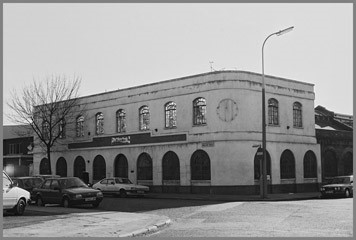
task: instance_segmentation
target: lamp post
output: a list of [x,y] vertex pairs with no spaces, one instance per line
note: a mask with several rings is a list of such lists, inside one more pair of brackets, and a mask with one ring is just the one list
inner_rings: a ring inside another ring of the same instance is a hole
[[265,102],[265,89],[264,68],[264,46],[266,42],[271,36],[275,35],[279,36],[293,30],[294,26],[287,28],[271,34],[264,40],[262,47],[262,142],[263,158],[261,158],[260,165],[260,172],[261,172],[260,176],[262,176],[262,179],[260,179],[260,195],[262,199],[268,198],[267,197],[267,185],[266,156],[266,116],[265,111],[266,113],[265,107],[266,109]]

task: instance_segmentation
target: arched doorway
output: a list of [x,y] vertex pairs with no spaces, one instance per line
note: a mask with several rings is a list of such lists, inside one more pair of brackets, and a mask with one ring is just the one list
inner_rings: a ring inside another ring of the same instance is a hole
[[180,166],[179,159],[176,153],[172,151],[168,151],[163,157],[162,162],[162,182],[163,186],[162,191],[165,192],[179,192],[180,180]]
[[85,159],[84,161],[83,157],[80,156],[76,157],[76,158],[74,162],[74,166],[73,170],[74,168],[73,176],[76,177],[82,178],[82,175],[85,170],[86,172],[86,168]]
[[40,169],[39,173],[42,174],[51,174],[49,167],[49,160],[47,158],[43,158],[40,163],[40,167],[39,171]]
[[332,150],[326,150],[325,152],[323,166],[323,182],[327,182],[333,177],[338,175],[338,163],[335,152]]
[[105,178],[106,176],[106,165],[105,160],[101,155],[97,155],[94,160],[93,165],[93,182],[96,182],[100,180]]
[[61,157],[57,160],[56,167],[56,175],[58,175],[62,177],[67,177],[67,164],[66,160],[62,157]]
[[304,178],[317,178],[317,164],[316,157],[314,153],[314,152],[309,150],[306,153],[303,160]]
[[128,163],[127,159],[124,154],[120,154],[115,158],[114,165],[114,175],[115,177],[119,177],[128,178]]
[[353,157],[352,152],[348,152],[345,154],[344,155],[342,159],[343,171],[342,175],[353,175]]
[[191,165],[191,180],[211,180],[211,175],[210,160],[209,156],[205,151],[201,150],[196,150],[193,154],[190,161]]
[[142,183],[150,184],[153,179],[153,174],[152,159],[149,154],[145,153],[143,153],[138,157],[137,164],[137,176],[138,184],[140,180],[144,182]]

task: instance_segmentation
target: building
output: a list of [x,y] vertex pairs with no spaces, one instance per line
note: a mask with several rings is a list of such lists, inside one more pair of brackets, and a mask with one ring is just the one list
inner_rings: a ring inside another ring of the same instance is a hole
[[22,125],[11,125],[7,126],[3,126],[3,169],[11,176],[17,177],[22,176],[27,176],[32,175],[33,167],[33,156],[32,152],[33,144],[33,136],[32,131],[30,126]]
[[[256,156],[257,149],[252,146],[261,143],[262,136],[261,91],[261,74],[243,71],[216,71],[93,95],[80,98],[80,108],[85,105],[86,115],[76,116],[75,137],[64,139],[51,156],[52,172],[70,176],[81,176],[83,171],[87,171],[91,182],[96,182],[105,177],[116,176],[128,177],[132,181],[140,184],[149,185],[151,190],[157,192],[180,192],[222,194],[258,194],[260,173],[259,162]],[[266,75],[266,109],[268,109],[267,130],[267,169],[270,192],[289,192],[316,191],[321,179],[320,147],[315,137],[314,100],[315,96],[313,84]],[[45,172],[46,154],[35,148],[34,168],[38,173]]]
[[353,174],[353,117],[349,115],[334,113],[321,106],[317,106],[315,109],[316,136],[317,140],[321,147],[322,182],[327,182],[331,177],[343,175],[349,175]]

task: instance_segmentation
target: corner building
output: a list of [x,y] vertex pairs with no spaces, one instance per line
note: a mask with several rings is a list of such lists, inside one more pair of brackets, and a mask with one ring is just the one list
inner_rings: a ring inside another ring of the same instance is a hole
[[[81,104],[86,105],[86,113],[82,116],[76,116],[75,137],[63,139],[65,144],[57,147],[51,156],[52,173],[69,176],[79,176],[84,170],[89,173],[90,182],[96,182],[105,177],[119,176],[126,177],[136,183],[150,186],[151,191],[161,192],[228,194],[259,194],[260,165],[253,145],[261,144],[262,134],[262,113],[261,74],[242,71],[217,71],[93,95],[80,98]],[[266,87],[267,159],[268,189],[270,193],[316,191],[321,180],[320,147],[317,143],[315,135],[314,100],[313,84],[265,75]],[[40,173],[46,164],[45,153],[35,152],[35,169]]]

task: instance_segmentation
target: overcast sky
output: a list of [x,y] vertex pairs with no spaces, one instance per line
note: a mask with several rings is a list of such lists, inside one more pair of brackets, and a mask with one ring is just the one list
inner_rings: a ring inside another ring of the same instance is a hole
[[[352,72],[353,40],[352,3],[342,4],[331,3],[307,4],[302,3],[272,4],[212,3],[182,4],[144,3],[90,4],[36,4],[4,4],[3,38],[4,42],[4,76],[3,80],[4,100],[4,114],[9,110],[5,104],[9,97],[9,90],[21,87],[24,82],[34,79],[42,79],[51,74],[77,75],[82,77],[81,96],[93,94],[202,73],[210,71],[210,60],[215,70],[241,70],[261,73],[261,50],[263,41],[269,34],[294,25],[294,30],[285,35],[271,37],[265,45],[265,74],[311,83],[315,85],[315,106],[321,105],[337,113],[353,114],[353,79]],[[4,125],[11,124],[4,116]]]

